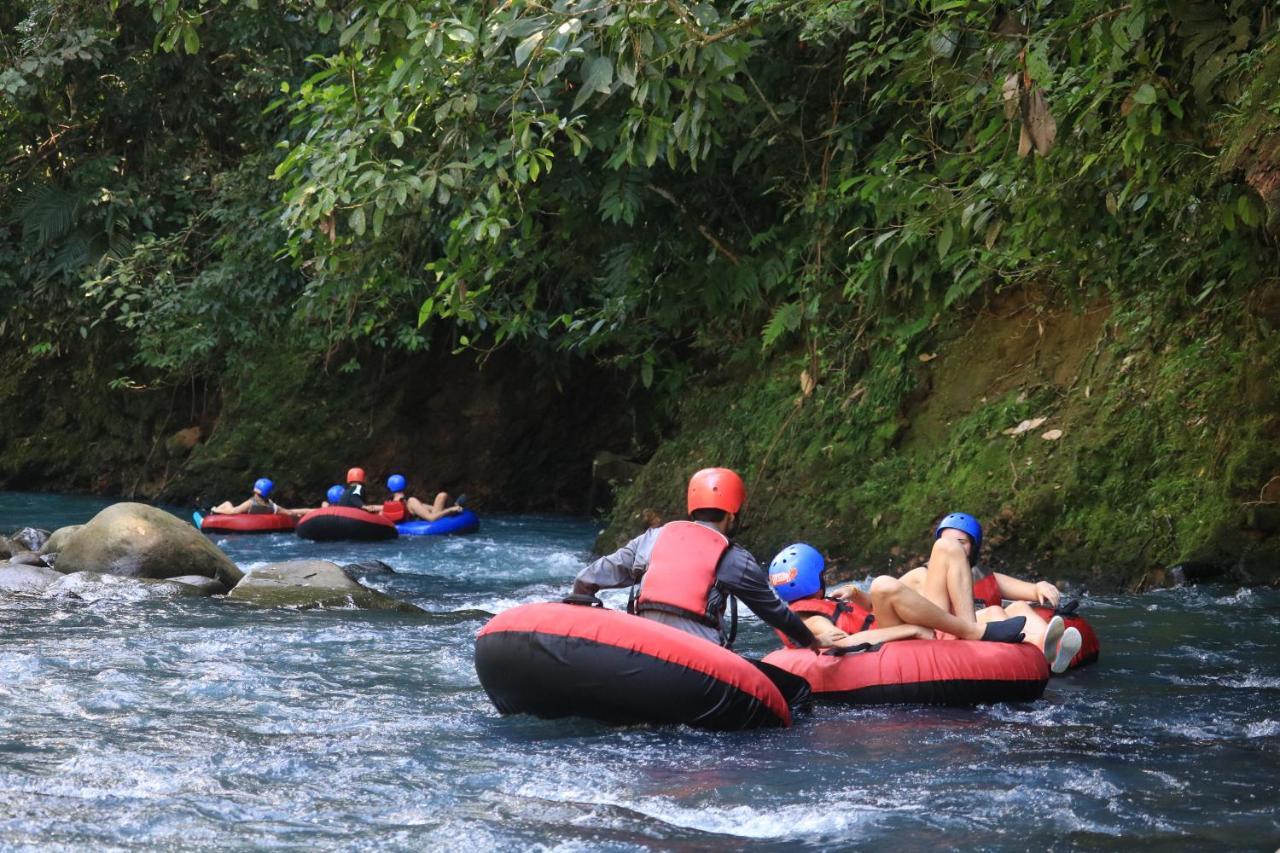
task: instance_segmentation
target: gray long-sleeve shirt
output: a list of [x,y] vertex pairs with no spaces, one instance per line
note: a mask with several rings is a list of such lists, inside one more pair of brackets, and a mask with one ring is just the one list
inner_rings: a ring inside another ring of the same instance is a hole
[[[729,593],[734,595],[766,623],[786,634],[802,647],[809,647],[815,640],[801,618],[782,602],[770,584],[764,570],[747,550],[734,543],[723,554],[716,568],[716,581],[708,596],[709,608],[722,621]],[[662,528],[652,528],[630,541],[617,551],[601,557],[582,570],[575,579],[574,592],[592,594],[601,589],[628,587],[639,582],[649,564],[652,551]],[[679,615],[658,611],[645,611],[643,616],[718,643],[720,638],[716,629]]]

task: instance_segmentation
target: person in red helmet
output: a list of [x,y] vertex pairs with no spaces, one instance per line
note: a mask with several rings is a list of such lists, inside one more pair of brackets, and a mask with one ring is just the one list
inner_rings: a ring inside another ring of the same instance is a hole
[[363,509],[365,505],[365,482],[366,476],[364,470],[358,467],[353,467],[348,470],[346,477],[346,486],[340,499],[332,505],[336,506]]
[[615,552],[595,560],[578,574],[573,587],[574,594],[591,596],[602,589],[640,586],[627,608],[632,612],[728,647],[733,641],[734,625],[726,628],[724,615],[731,596],[736,597],[766,623],[792,639],[798,646],[816,649],[832,645],[844,632],[832,632],[832,637],[815,637],[800,617],[783,603],[769,583],[766,572],[747,550],[726,537],[746,498],[742,479],[730,469],[710,468],[697,471],[689,481],[687,501],[689,520],[671,522],[646,531]]

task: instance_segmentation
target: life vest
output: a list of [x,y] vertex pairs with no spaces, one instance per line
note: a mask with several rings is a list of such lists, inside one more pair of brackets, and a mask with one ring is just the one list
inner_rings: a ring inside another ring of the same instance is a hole
[[[811,597],[798,600],[789,604],[792,611],[803,618],[814,615],[823,616],[833,623],[838,629],[850,635],[869,629],[875,622],[874,614],[852,602],[827,598],[815,598]],[[789,648],[800,648],[797,644],[781,631],[777,631],[783,642]]]
[[1003,600],[995,574],[988,572],[974,583],[972,592],[975,605],[980,609],[991,606],[1002,606]]
[[404,500],[391,500],[383,503],[381,513],[385,517],[390,521],[397,523],[406,519],[408,515],[407,505]]
[[656,611],[678,615],[718,630],[722,627],[719,613],[709,613],[709,597],[716,580],[716,570],[721,558],[730,546],[729,540],[715,529],[690,521],[675,521],[663,526],[654,545],[635,605],[635,612]]

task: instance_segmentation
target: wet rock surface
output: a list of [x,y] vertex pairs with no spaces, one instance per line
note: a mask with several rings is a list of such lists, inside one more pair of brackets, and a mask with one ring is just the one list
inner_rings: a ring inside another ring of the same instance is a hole
[[266,607],[312,608],[317,607],[350,607],[420,613],[421,609],[356,583],[338,564],[321,560],[301,560],[278,563],[254,569],[229,592],[228,599]]
[[186,575],[199,575],[218,579],[228,586],[234,586],[244,575],[226,555],[191,525],[160,509],[137,503],[119,503],[104,509],[71,537],[58,553],[57,567],[62,573],[97,572],[126,577],[162,579]]

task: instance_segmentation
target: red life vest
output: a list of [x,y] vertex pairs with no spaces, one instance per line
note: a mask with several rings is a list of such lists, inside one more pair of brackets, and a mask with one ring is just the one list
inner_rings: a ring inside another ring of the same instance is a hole
[[[817,614],[828,619],[839,629],[850,635],[872,628],[875,618],[872,613],[852,602],[827,598],[811,598],[799,599],[789,604],[790,609],[803,618]],[[783,642],[788,648],[800,648],[786,635],[777,631]]]
[[975,605],[980,608],[992,606],[1002,606],[1003,600],[995,574],[988,572],[973,584],[973,596]]
[[405,520],[408,516],[408,512],[406,502],[402,500],[391,500],[383,503],[381,513],[386,518],[393,523],[397,523]]
[[716,629],[720,628],[719,615],[708,612],[709,596],[716,579],[716,569],[721,558],[730,546],[729,540],[715,529],[690,521],[675,521],[665,525],[657,537],[641,585],[635,608],[636,612],[655,611],[675,614]]

